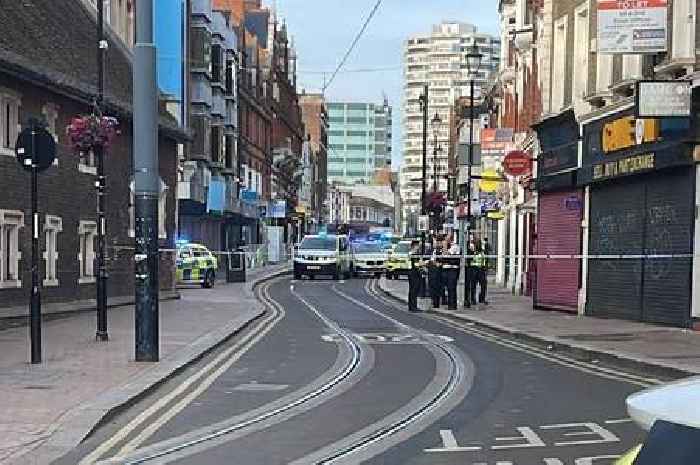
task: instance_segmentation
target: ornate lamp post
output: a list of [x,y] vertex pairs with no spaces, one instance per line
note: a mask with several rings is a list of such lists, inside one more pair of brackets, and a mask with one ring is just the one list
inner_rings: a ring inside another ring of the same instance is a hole
[[[470,119],[469,130],[470,130],[469,139],[467,185],[467,219],[466,232],[464,240],[465,252],[466,252],[472,225],[472,175],[473,155],[474,133],[474,102],[475,84],[474,79],[480,67],[483,56],[480,52],[475,39],[473,39],[473,43],[467,56],[467,68],[470,79]],[[465,278],[465,307],[468,303],[469,289],[468,291],[469,280]],[[467,259],[466,267],[470,266],[469,261],[471,260]]]

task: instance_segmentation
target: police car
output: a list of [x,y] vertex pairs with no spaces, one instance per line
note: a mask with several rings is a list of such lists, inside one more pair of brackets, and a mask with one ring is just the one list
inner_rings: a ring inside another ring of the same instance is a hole
[[700,391],[700,377],[693,377],[636,393],[627,398],[627,408],[631,418],[642,428],[649,432],[644,444],[635,447],[617,461],[614,465],[683,465],[700,463]]
[[176,270],[177,280],[178,284],[199,284],[205,288],[212,288],[215,283],[218,266],[218,260],[207,247],[199,244],[182,241],[178,241],[177,246]]
[[400,241],[394,248],[389,255],[386,265],[386,274],[388,279],[395,279],[402,275],[408,276],[411,265],[409,252],[410,252],[411,241]]

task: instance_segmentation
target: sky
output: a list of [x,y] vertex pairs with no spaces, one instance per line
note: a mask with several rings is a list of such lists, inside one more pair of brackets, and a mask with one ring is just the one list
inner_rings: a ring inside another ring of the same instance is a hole
[[[393,165],[395,170],[400,164],[401,152],[401,101],[403,85],[402,68],[403,41],[413,34],[430,32],[432,25],[445,20],[458,20],[476,25],[480,31],[498,35],[498,0],[384,0],[344,66],[328,88],[326,94],[327,101],[353,101],[381,103],[383,92],[387,95],[394,110],[393,123]],[[299,92],[303,88],[310,92],[318,92],[322,88],[324,76],[329,79],[375,4],[377,0],[276,0],[279,14],[286,21],[289,34],[294,37],[298,56]],[[395,68],[374,72],[350,72],[346,71],[379,68]],[[265,0],[266,5],[271,6],[275,0]]]

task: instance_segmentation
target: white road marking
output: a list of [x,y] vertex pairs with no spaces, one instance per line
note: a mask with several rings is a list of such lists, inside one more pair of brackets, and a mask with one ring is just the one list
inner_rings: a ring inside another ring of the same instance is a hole
[[[208,372],[219,364],[228,359],[225,363],[208,378],[203,381],[208,386],[224,372],[223,367],[227,369],[254,345],[258,341],[264,337],[285,315],[284,308],[276,306],[278,313],[269,316],[266,322],[272,320],[272,324],[259,333],[250,333],[242,340],[219,355],[210,363],[187,379],[175,389],[166,395],[140,414],[119,431],[80,461],[78,465],[92,465],[113,448],[125,439],[135,430],[170,402],[181,395],[202,378]],[[146,439],[166,421],[158,421],[152,423],[135,438],[122,448],[118,455],[126,451],[130,451]],[[196,396],[189,395],[179,402],[173,409],[161,416],[160,420],[179,407],[181,411],[186,405],[194,400]],[[267,287],[263,290],[267,295]],[[234,355],[237,350],[241,351]],[[145,436],[147,430],[149,435]]]
[[289,386],[285,384],[269,384],[252,382],[250,383],[242,384],[237,386],[233,388],[233,391],[281,391],[287,389]]
[[603,423],[608,424],[622,424],[631,423],[634,421],[630,418],[627,418],[623,419],[607,420]]
[[448,452],[460,452],[477,451],[483,448],[479,446],[475,446],[463,447],[459,446],[454,436],[453,432],[449,428],[444,430],[440,430],[440,434],[443,444],[443,448],[435,448],[425,449],[424,452],[428,452],[432,453],[439,452],[437,453]]
[[572,423],[553,425],[542,426],[539,428],[546,430],[561,428],[586,428],[588,431],[575,431],[562,434],[565,436],[596,436],[599,438],[579,441],[571,441],[555,442],[554,445],[559,446],[584,445],[616,442],[620,442],[619,438],[611,432],[595,423],[588,422],[590,423]]
[[546,445],[538,435],[530,427],[516,427],[521,436],[498,438],[494,438],[495,441],[517,441],[525,439],[526,443],[511,444],[505,445],[492,446],[492,450],[499,450],[517,448],[547,447]]

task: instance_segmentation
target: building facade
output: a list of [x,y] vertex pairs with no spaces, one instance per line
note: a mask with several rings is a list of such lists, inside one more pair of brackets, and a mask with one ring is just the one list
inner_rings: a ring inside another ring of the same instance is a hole
[[257,222],[257,204],[251,207],[243,202],[240,190],[240,165],[237,136],[239,131],[238,84],[238,38],[227,16],[223,12],[212,10],[211,0],[192,0],[190,14],[188,58],[189,65],[188,96],[186,119],[192,132],[192,141],[185,147],[181,162],[181,177],[178,190],[180,238],[205,244],[213,251],[230,250],[243,240],[250,242],[253,237],[242,237],[242,229],[246,224]]
[[391,165],[392,152],[392,109],[386,98],[382,104],[347,102],[330,102],[328,106],[329,120],[328,181],[351,185],[357,183],[369,184],[377,170],[383,169]]
[[310,147],[313,172],[312,179],[311,200],[315,223],[320,225],[328,220],[328,211],[326,207],[327,174],[328,152],[328,113],[325,98],[322,94],[308,94],[303,91],[299,98],[302,113],[302,117]]
[[[135,36],[134,20],[135,0],[103,0],[103,6],[104,22],[121,40],[128,48],[133,47]],[[156,6],[155,15],[159,14],[159,8],[169,8],[166,2],[173,3],[169,0],[157,0],[155,6]],[[87,5],[96,13],[97,5],[98,0],[81,0]]]
[[430,34],[415,35],[407,39],[404,45],[404,87],[403,104],[404,110],[403,131],[403,162],[401,170],[401,190],[403,198],[404,218],[408,218],[412,212],[421,212],[423,130],[423,111],[419,100],[427,84],[429,91],[428,114],[431,121],[436,113],[441,120],[438,130],[437,142],[439,150],[436,163],[433,156],[434,140],[432,128],[428,128],[427,151],[428,155],[426,176],[431,179],[436,175],[441,178],[438,189],[443,192],[447,192],[447,178],[449,164],[448,147],[451,127],[456,123],[450,119],[451,108],[456,98],[469,95],[471,77],[467,69],[466,54],[475,42],[484,56],[480,70],[475,77],[475,97],[481,96],[481,88],[486,85],[494,71],[498,69],[500,58],[500,39],[477,31],[476,27],[470,24],[452,21],[434,25]]
[[[57,142],[57,158],[53,165],[39,175],[40,279],[44,313],[56,311],[54,304],[82,301],[83,306],[95,297],[97,216],[96,211],[96,170],[94,154],[76,154],[70,144],[65,129],[74,117],[91,113],[96,90],[97,66],[94,48],[84,46],[84,37],[97,37],[95,16],[80,2],[59,3],[49,0],[35,0],[31,9],[14,1],[5,5],[0,21],[3,31],[0,45],[3,55],[0,64],[0,179],[7,193],[0,198],[0,306],[3,316],[26,316],[31,283],[31,204],[28,187],[31,176],[18,165],[14,151],[15,142],[20,131],[26,127],[30,118],[41,120]],[[133,249],[134,239],[132,114],[132,66],[130,56],[109,37],[106,94],[102,111],[119,119],[121,132],[104,154],[107,192],[105,200],[108,289],[109,299],[134,295]],[[162,181],[159,203],[159,247],[171,250],[175,247],[176,228],[177,153],[186,136],[175,120],[162,112],[158,142],[159,172]],[[174,290],[175,262],[173,254],[163,253],[159,264],[161,289]],[[62,30],[62,40],[58,41],[44,31],[55,30],[56,23],[72,25]]]

